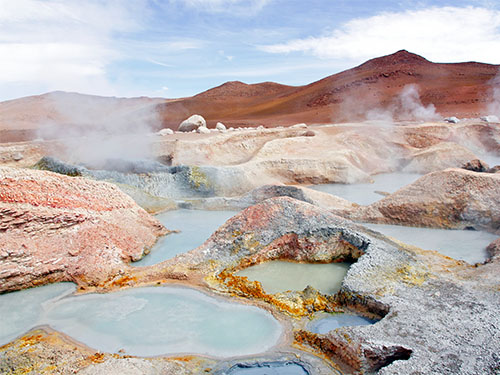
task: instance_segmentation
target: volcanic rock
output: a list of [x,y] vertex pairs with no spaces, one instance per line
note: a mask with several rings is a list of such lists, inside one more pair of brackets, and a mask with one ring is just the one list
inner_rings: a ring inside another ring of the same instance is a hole
[[486,116],[482,116],[480,119],[483,121],[490,123],[496,123],[500,122],[499,118],[497,116],[493,115],[490,115]]
[[489,167],[484,161],[478,159],[474,159],[464,164],[462,167],[464,169],[476,172],[488,172],[490,168]]
[[479,173],[462,169],[447,169],[447,170],[430,173],[420,178],[416,181],[385,198],[368,206],[344,213],[347,216],[355,220],[416,226],[463,229],[469,227],[496,232],[500,231],[500,176],[496,173]]
[[453,116],[452,117],[448,117],[443,120],[446,121],[446,122],[455,124],[460,122],[460,121],[457,117]]
[[0,292],[25,288],[36,285],[59,281],[77,281],[84,278],[88,284],[118,271],[124,263],[140,259],[146,249],[150,248],[156,241],[157,237],[167,232],[165,228],[136,204],[132,199],[108,183],[64,176],[50,172],[0,167]]
[[196,129],[197,134],[198,133],[203,134],[209,134],[210,132],[210,131],[207,127],[203,126],[201,126]]
[[200,127],[206,127],[206,124],[207,125],[205,120],[202,116],[198,115],[193,115],[187,119],[183,121],[182,121],[178,127],[178,131],[185,132],[189,132],[195,130],[196,130]]
[[226,131],[226,127],[223,123],[219,122],[217,122],[215,129],[216,129],[222,132],[225,131]]
[[173,130],[169,128],[164,128],[166,129],[162,129],[157,133],[161,136],[170,135],[174,134],[174,131]]

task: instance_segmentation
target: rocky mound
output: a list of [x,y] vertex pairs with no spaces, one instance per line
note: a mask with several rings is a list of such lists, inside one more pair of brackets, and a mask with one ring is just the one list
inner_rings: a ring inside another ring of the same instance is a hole
[[125,262],[140,259],[145,249],[150,248],[156,241],[157,237],[167,232],[165,228],[136,204],[133,200],[109,183],[94,181],[76,177],[69,177],[50,172],[0,167],[0,292],[24,288],[50,282],[83,280],[91,284],[93,279],[99,279],[116,271]]
[[415,226],[464,229],[468,227],[487,230],[498,233],[500,229],[500,173],[480,173],[462,169],[446,169],[448,170],[434,172],[420,178],[412,184],[369,206],[356,209],[345,215],[354,220]]

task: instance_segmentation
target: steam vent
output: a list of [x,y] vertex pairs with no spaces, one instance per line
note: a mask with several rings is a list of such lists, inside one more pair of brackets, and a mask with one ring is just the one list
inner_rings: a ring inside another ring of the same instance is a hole
[[500,64],[500,5],[486,2],[472,6],[387,2],[307,2],[264,0],[115,1],[26,0],[0,3],[0,48],[2,59],[0,72],[0,375],[181,375],[198,374],[231,375],[500,375]]

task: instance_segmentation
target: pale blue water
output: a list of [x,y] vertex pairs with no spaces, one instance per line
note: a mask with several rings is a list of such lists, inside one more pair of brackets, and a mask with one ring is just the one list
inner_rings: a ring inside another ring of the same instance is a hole
[[35,326],[41,324],[43,314],[48,305],[57,299],[74,292],[76,288],[75,284],[69,283],[58,283],[0,295],[0,345],[5,344],[28,331]]
[[155,217],[170,230],[180,230],[180,233],[173,233],[161,238],[148,255],[139,261],[132,263],[133,266],[146,266],[155,264],[174,257],[179,254],[189,251],[203,244],[210,236],[215,231],[230,218],[236,214],[236,211],[223,211],[191,210],[182,209],[163,213]]
[[236,366],[230,369],[227,373],[229,375],[305,375],[310,374],[303,367],[295,363],[271,362],[273,363],[265,363],[257,364],[251,367],[246,367]]
[[39,325],[47,325],[97,350],[108,352],[117,352],[122,349],[128,354],[142,356],[189,353],[223,357],[255,354],[266,351],[278,342],[282,332],[281,324],[268,312],[256,307],[214,298],[191,288],[175,287],[152,287],[131,289],[108,294],[66,295],[74,290],[74,285],[55,284],[0,296],[0,303],[2,315],[0,322],[0,344],[3,344]]
[[371,176],[374,181],[373,183],[341,184],[325,184],[312,186],[311,188],[320,191],[341,197],[351,202],[360,204],[361,205],[368,205],[384,198],[384,196],[375,192],[376,191],[391,193],[395,192],[402,187],[412,183],[422,176],[421,174],[399,173],[388,173]]
[[405,243],[427,250],[435,250],[445,255],[458,260],[463,260],[471,264],[484,262],[487,258],[486,247],[499,236],[484,231],[462,230],[452,230],[428,228],[409,227],[403,226],[379,224],[369,224],[363,223],[362,225],[386,235],[397,239]]
[[353,326],[368,325],[373,324],[377,321],[363,317],[355,315],[345,314],[334,314],[314,320],[308,324],[307,329],[312,332],[320,334],[324,334],[332,330],[345,326]]
[[302,291],[309,285],[323,293],[328,294],[334,294],[339,290],[343,279],[350,265],[346,263],[330,263],[326,264],[312,263],[299,263],[283,261],[271,261],[249,267],[237,272],[236,275],[241,276],[245,276],[250,280],[255,281],[259,281],[266,292],[271,294],[288,291]]

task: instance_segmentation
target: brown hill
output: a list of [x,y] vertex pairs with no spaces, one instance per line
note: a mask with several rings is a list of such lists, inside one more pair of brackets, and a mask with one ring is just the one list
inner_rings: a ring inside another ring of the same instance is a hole
[[[316,123],[362,120],[366,118],[366,112],[370,110],[385,110],[390,107],[406,85],[417,84],[423,106],[433,104],[442,116],[474,117],[485,113],[492,91],[489,83],[499,71],[499,66],[472,62],[462,63],[433,63],[418,55],[403,50],[390,55],[372,59],[359,66],[325,78],[305,86],[295,87],[266,83],[249,85],[239,82],[230,82],[190,98],[161,105],[164,125],[174,128],[181,120],[194,113],[199,113],[207,119],[209,126],[217,121],[234,126],[250,124],[285,125],[299,122]],[[398,118],[398,113],[393,114]]]
[[[460,63],[433,63],[418,55],[402,50],[390,55],[372,59],[357,67],[330,76],[308,85],[295,87],[270,82],[247,84],[237,81],[229,82],[191,97],[173,100],[142,98],[107,98],[60,92],[18,99],[0,103],[0,138],[2,142],[35,138],[39,132],[35,130],[50,124],[65,128],[72,126],[88,127],[106,123],[117,124],[112,130],[130,130],[144,122],[154,128],[165,127],[176,129],[181,121],[195,113],[205,117],[210,128],[219,120],[230,126],[243,126],[263,124],[269,126],[288,125],[300,122],[319,123],[354,121],[366,119],[368,113],[383,112],[398,120],[411,119],[412,114],[401,111],[397,104],[398,98],[406,85],[417,85],[423,106],[433,104],[440,116],[475,117],[486,113],[492,92],[490,82],[499,73],[499,66],[472,62]],[[127,123],[129,129],[122,129]]]

